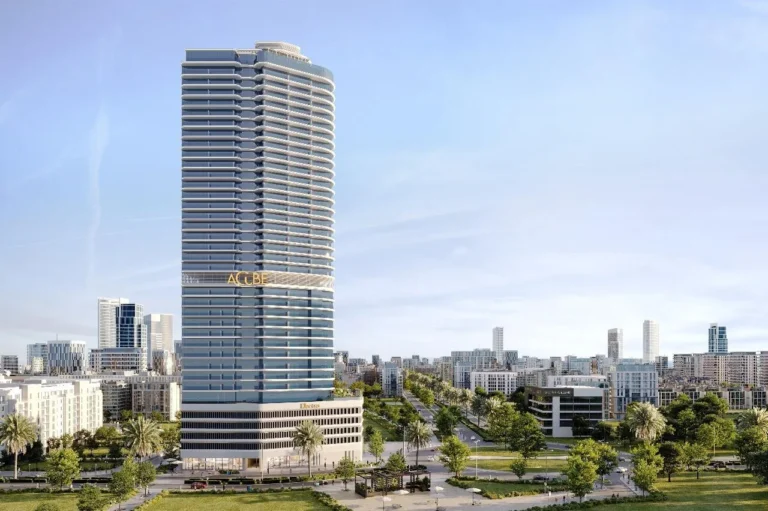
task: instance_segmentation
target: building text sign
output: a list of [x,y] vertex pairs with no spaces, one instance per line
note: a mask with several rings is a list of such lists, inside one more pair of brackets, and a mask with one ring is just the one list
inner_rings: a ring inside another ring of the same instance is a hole
[[231,285],[242,286],[257,286],[264,285],[269,283],[268,274],[265,272],[238,272],[234,273],[230,273],[226,283]]

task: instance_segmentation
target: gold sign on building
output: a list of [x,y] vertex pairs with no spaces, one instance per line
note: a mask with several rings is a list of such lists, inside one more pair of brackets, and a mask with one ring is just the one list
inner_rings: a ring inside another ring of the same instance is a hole
[[227,280],[228,284],[239,286],[256,286],[268,284],[268,274],[263,272],[238,272],[236,273],[231,273]]
[[300,409],[319,409],[320,407],[320,405],[318,404],[302,403],[300,405]]

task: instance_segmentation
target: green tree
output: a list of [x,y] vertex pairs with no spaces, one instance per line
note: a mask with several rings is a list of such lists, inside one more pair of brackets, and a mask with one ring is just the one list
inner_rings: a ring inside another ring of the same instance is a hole
[[34,511],[60,511],[60,508],[56,503],[52,502],[44,502],[35,507]]
[[728,410],[728,402],[713,393],[707,393],[693,403],[692,408],[700,423],[711,420],[712,418],[721,417],[725,417],[725,415]]
[[477,393],[477,389],[482,389],[482,387],[476,387],[476,395],[473,397],[471,407],[472,412],[476,417],[476,423],[479,427],[480,421],[485,412],[487,399],[485,395]]
[[740,460],[742,464],[746,465],[748,469],[751,469],[751,463],[750,458],[758,453],[768,449],[768,437],[765,431],[758,426],[754,425],[741,430],[736,436],[734,442],[734,446],[738,454]]
[[739,415],[736,421],[739,430],[742,431],[754,427],[763,432],[764,434],[768,435],[768,410],[759,408],[752,408],[744,412]]
[[655,484],[659,472],[657,464],[649,463],[646,459],[641,459],[633,465],[632,478],[635,483],[643,492],[652,492],[655,488]]
[[372,434],[369,436],[368,443],[368,452],[375,457],[377,463],[381,461],[381,457],[384,451],[384,445],[382,436],[380,430],[374,430]]
[[296,429],[294,435],[294,448],[298,450],[300,454],[307,457],[308,472],[311,478],[311,460],[314,455],[322,449],[322,445],[324,440],[324,436],[320,427],[316,424],[310,421],[303,421]]
[[73,448],[78,452],[80,456],[83,456],[90,443],[92,436],[91,431],[83,429],[75,432],[73,439]]
[[109,444],[109,450],[108,455],[110,458],[117,459],[123,457],[123,451],[122,444],[116,441]]
[[128,421],[123,425],[123,433],[126,444],[130,451],[141,458],[143,458],[161,450],[161,433],[162,429],[158,423],[151,419],[147,419],[142,415],[138,415],[136,418]]
[[509,403],[503,403],[491,411],[488,416],[488,431],[495,440],[511,450],[515,435],[514,427],[519,414],[515,409],[513,404]]
[[409,423],[404,432],[404,438],[410,448],[416,448],[416,462],[417,468],[419,463],[419,454],[421,449],[425,448],[429,445],[432,434],[431,429],[424,423],[419,420],[414,420],[413,422]]
[[699,424],[696,416],[692,409],[686,409],[681,411],[677,417],[676,430],[676,438],[683,440],[690,440],[694,438],[696,429]]
[[470,455],[470,451],[469,447],[458,439],[454,434],[443,439],[442,445],[439,449],[440,454],[439,459],[444,466],[457,477],[460,477],[462,472],[466,466]]
[[167,428],[163,428],[160,434],[161,445],[165,456],[170,458],[174,458],[178,456],[180,448],[181,439],[180,426],[180,422],[173,422]]
[[698,442],[712,449],[714,456],[716,453],[716,449],[722,446],[733,437],[735,429],[733,422],[726,418],[718,417],[711,422],[702,424],[698,429],[697,434],[697,438]]
[[685,443],[682,447],[682,455],[681,462],[689,468],[696,467],[697,479],[699,479],[700,468],[709,463],[710,456],[707,448],[699,443]]
[[94,485],[86,484],[81,489],[78,494],[77,507],[78,511],[104,511],[108,506],[108,501],[104,497],[100,489]]
[[126,422],[133,419],[134,415],[132,411],[130,410],[121,410],[120,413],[120,422]]
[[345,492],[347,490],[347,484],[350,479],[354,479],[355,475],[356,466],[353,460],[345,456],[338,464],[335,469],[335,476],[343,480]]
[[433,392],[429,389],[425,389],[420,398],[422,403],[425,407],[430,408],[434,405],[435,401],[435,397]]
[[483,397],[487,397],[488,394],[485,388],[481,386],[476,386],[474,391],[476,395]]
[[612,472],[618,464],[618,455],[615,449],[609,445],[596,442],[592,439],[588,439],[576,443],[568,454],[571,456],[579,457],[584,460],[589,461],[595,465],[596,472],[600,477],[602,485],[602,478]]
[[616,438],[616,433],[617,427],[610,423],[603,421],[599,421],[595,427],[592,432],[592,438],[595,440],[609,441]]
[[404,473],[407,469],[406,461],[404,455],[400,452],[395,452],[389,456],[385,466],[386,470],[390,471],[394,473]]
[[61,436],[61,448],[65,449],[69,448],[73,448],[74,444],[74,436],[71,434],[67,433]]
[[36,463],[42,462],[45,456],[45,452],[41,441],[38,437],[27,450],[25,456],[29,462]]
[[93,437],[98,441],[101,446],[107,446],[114,442],[120,441],[121,435],[115,426],[105,425],[98,428]]
[[519,451],[523,458],[530,459],[538,453],[546,448],[546,440],[539,423],[535,416],[529,413],[517,413],[514,418],[508,436],[510,440],[510,445],[513,450]]
[[527,471],[527,465],[528,463],[526,458],[516,458],[511,462],[510,467],[513,473],[521,480]]
[[521,412],[527,412],[529,411],[528,407],[527,396],[525,391],[525,387],[518,387],[512,395],[510,396],[509,401],[513,403],[516,409]]
[[592,435],[592,429],[589,422],[585,417],[579,415],[575,415],[572,420],[572,432],[574,437],[584,437]]
[[656,407],[650,403],[640,402],[635,402],[627,409],[626,418],[627,423],[637,439],[646,442],[652,442],[666,429],[666,420]]
[[136,483],[139,487],[143,487],[145,496],[148,494],[148,486],[155,481],[157,472],[155,467],[150,461],[146,461],[138,464],[136,472]]
[[156,410],[151,412],[150,417],[153,421],[160,423],[165,421],[165,419],[164,415],[160,412]]
[[451,435],[458,422],[458,417],[450,407],[443,407],[435,416],[435,424],[441,437],[446,437]]
[[642,461],[646,462],[646,463],[655,467],[657,473],[661,471],[663,464],[663,458],[659,455],[657,446],[653,444],[645,443],[636,446],[631,452],[633,460],[633,464],[637,464]]
[[57,487],[61,490],[65,486],[69,486],[79,476],[80,470],[79,465],[80,459],[75,451],[70,448],[64,448],[56,450],[49,454],[47,459],[48,465],[46,472],[46,477],[50,486]]
[[17,414],[10,414],[5,417],[0,424],[0,445],[4,446],[8,452],[14,454],[14,479],[18,478],[18,455],[23,452],[27,445],[30,444],[36,440],[36,427],[27,417]]
[[567,462],[567,467],[565,471],[566,479],[566,485],[569,491],[580,498],[581,502],[584,496],[592,490],[597,477],[597,468],[595,464],[588,460],[584,459],[579,456],[569,455]]
[[129,498],[133,494],[135,486],[135,480],[133,474],[125,470],[121,470],[113,474],[108,486],[110,492],[118,504],[118,510],[121,510],[121,503]]
[[659,447],[658,451],[663,460],[662,471],[668,476],[668,482],[671,482],[671,476],[680,470],[682,463],[683,455],[680,447],[677,443],[671,442],[664,442]]

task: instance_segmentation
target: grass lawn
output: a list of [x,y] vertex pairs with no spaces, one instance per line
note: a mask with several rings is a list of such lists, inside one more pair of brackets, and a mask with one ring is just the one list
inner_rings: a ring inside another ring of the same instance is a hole
[[149,507],[147,511],[176,511],[184,509],[192,510],[203,509],[214,509],[218,511],[238,511],[242,509],[267,509],[271,511],[329,511],[328,507],[316,501],[310,492],[287,492],[281,493],[247,494],[249,493],[220,495],[214,494],[171,494]]
[[[544,489],[544,484],[529,484],[514,482],[492,482],[480,480],[464,480],[456,481],[453,479],[447,483],[464,488],[469,488],[474,487],[482,490],[482,495],[491,499],[498,498],[503,498],[507,496],[534,495],[541,493]],[[562,491],[566,488],[561,485],[551,485],[547,488],[552,491]],[[512,495],[515,491],[519,495]]]
[[[548,460],[533,458],[528,461],[528,473],[550,472],[561,471],[566,468],[566,459]],[[495,459],[477,460],[477,467],[483,469],[507,471],[511,473],[510,465],[511,459]],[[470,459],[465,472],[471,475],[472,469],[474,469],[475,461]]]
[[[121,463],[106,462],[102,461],[98,462],[86,461],[80,461],[80,467],[81,471],[85,471],[106,470],[121,465]],[[36,463],[32,463],[20,462],[17,468],[21,471],[46,471],[48,467],[47,461]],[[15,468],[12,463],[8,465],[0,466],[0,469],[11,471]]]
[[39,505],[45,502],[53,502],[59,506],[60,511],[77,511],[77,494],[61,493],[51,494],[47,493],[6,493],[0,494],[0,511],[33,511]]
[[364,427],[370,425],[375,429],[380,431],[384,441],[398,441],[402,440],[393,424],[367,411],[364,411]]
[[[519,457],[519,453],[514,451],[507,450],[502,447],[477,447],[479,448],[472,447],[472,455],[477,454],[479,456],[498,456]],[[548,450],[539,454],[543,456],[567,456],[569,452],[565,450]]]
[[674,474],[672,483],[667,483],[665,479],[659,479],[657,487],[668,495],[669,500],[665,502],[609,505],[600,506],[601,511],[644,511],[648,510],[681,511],[718,511],[732,509],[740,511],[763,511],[767,508],[768,496],[768,487],[757,485],[754,477],[747,473],[729,472],[701,472],[701,479],[697,481],[695,472],[689,473]]

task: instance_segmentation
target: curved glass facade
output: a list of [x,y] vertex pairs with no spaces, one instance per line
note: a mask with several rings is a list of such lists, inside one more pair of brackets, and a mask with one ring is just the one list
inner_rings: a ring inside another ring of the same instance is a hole
[[302,56],[297,47],[283,43],[263,43],[250,50],[188,50],[182,68],[182,295],[183,404],[290,403],[330,399],[333,380],[333,343],[334,87],[331,73]]

